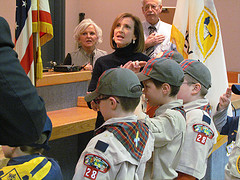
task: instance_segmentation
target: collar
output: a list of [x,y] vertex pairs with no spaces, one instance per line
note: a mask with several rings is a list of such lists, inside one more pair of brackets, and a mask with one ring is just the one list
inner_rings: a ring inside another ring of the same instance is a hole
[[159,115],[163,113],[168,109],[171,109],[177,107],[183,106],[183,100],[181,99],[177,99],[179,100],[172,101],[159,107],[156,111],[155,114],[155,116]]
[[147,30],[149,26],[154,26],[155,28],[156,26],[157,32],[159,28],[160,30],[160,26],[161,22],[160,17],[157,23],[153,25],[146,21],[147,28]]
[[112,53],[114,54],[118,55],[116,56],[124,57],[128,56],[134,53],[134,45],[135,44],[131,43],[125,47],[121,48],[116,48],[114,52]]
[[37,157],[43,157],[43,156],[37,153],[35,154],[30,155],[15,157],[10,159],[8,163],[7,164],[8,166],[22,164],[28,161]]
[[[142,157],[148,138],[149,133],[149,129],[148,126],[141,121],[136,121],[137,116],[128,116],[127,119],[135,119],[132,122],[128,120],[127,121],[119,122],[114,121],[114,123],[109,124],[105,124],[105,123],[96,131],[96,135],[97,134],[101,133],[106,130],[112,133],[121,143],[126,149],[135,159],[139,161]],[[116,120],[120,121],[120,118],[117,119],[113,118]]]
[[132,116],[121,117],[117,118],[112,118],[104,122],[99,128],[95,129],[95,132],[102,128],[104,126],[109,125],[114,123],[123,122],[137,122],[137,117],[136,115],[132,115]]
[[199,99],[188,103],[184,104],[184,108],[186,112],[190,111],[194,109],[198,109],[203,106],[207,105],[209,103],[208,99],[204,98],[205,99]]
[[80,45],[79,50],[80,52],[85,55],[85,56],[91,58],[89,57],[94,57],[94,56],[96,53],[96,47],[91,54],[87,54],[87,53]]

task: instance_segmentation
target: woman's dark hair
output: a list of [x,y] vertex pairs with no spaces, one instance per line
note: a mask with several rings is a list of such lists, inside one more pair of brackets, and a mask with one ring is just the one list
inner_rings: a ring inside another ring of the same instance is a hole
[[142,24],[140,20],[137,16],[135,16],[130,13],[123,13],[119,15],[118,16],[114,21],[111,29],[110,36],[110,44],[113,49],[116,49],[116,44],[114,40],[113,39],[114,35],[114,31],[120,19],[122,19],[128,17],[132,18],[132,19],[134,22],[134,34],[136,38],[134,45],[134,52],[143,52],[144,50],[144,43],[145,45],[143,30]]

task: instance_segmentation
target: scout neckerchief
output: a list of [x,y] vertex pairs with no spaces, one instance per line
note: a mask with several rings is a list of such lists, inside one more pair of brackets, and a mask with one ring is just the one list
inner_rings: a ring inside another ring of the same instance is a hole
[[211,118],[211,112],[212,108],[209,103],[207,105],[199,107],[198,109],[200,109],[208,113]]
[[179,111],[183,116],[185,120],[186,118],[186,113],[184,109],[183,110],[183,106],[178,106],[180,107],[175,107],[171,109],[174,110]]
[[142,156],[143,152],[144,149],[147,142],[148,138],[149,129],[147,125],[140,121],[136,121],[138,122],[123,122],[115,123],[108,125],[106,125],[102,127],[96,131],[96,135],[106,130],[114,134],[114,135],[122,144],[126,149],[136,160],[140,160]]

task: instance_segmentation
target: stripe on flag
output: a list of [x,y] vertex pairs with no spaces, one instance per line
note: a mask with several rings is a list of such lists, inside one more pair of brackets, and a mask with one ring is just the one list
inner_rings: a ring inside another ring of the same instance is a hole
[[53,29],[50,11],[49,4],[48,0],[32,0],[32,11],[33,33],[38,33],[38,45],[37,43],[38,49],[38,53],[36,69],[36,75],[37,79],[38,79],[42,78],[42,65],[41,50],[41,46],[45,44],[46,42],[50,41],[53,37]]
[[34,65],[33,60],[34,62],[33,53],[33,47],[32,26],[32,19],[31,4],[31,0],[20,0],[22,1],[17,0],[16,3],[16,22],[15,39],[16,53],[17,51],[20,62],[26,73],[28,75],[34,85]]

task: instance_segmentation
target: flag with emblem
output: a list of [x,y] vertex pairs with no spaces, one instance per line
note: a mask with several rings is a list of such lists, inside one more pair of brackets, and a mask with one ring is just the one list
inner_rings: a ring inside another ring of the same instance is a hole
[[53,37],[53,28],[52,23],[50,10],[49,5],[49,1],[47,0],[32,0],[32,17],[33,33],[37,33],[37,47],[36,74],[36,79],[40,79],[42,78],[43,68],[41,54],[41,46],[45,44],[46,42],[50,41]]
[[32,81],[34,85],[34,68],[33,45],[32,24],[31,0],[16,0],[16,15],[15,19],[16,19],[15,40],[15,49],[18,54],[19,59],[22,66],[29,78],[32,80]]
[[204,63],[209,69],[211,73],[212,79],[212,86],[208,92],[207,97],[213,107],[213,111],[215,111],[219,98],[226,90],[228,86],[227,74],[221,33],[220,26],[215,6],[213,0],[178,0],[177,3],[172,27],[171,36],[171,41],[176,44],[178,52],[180,52],[185,58],[198,60]]

